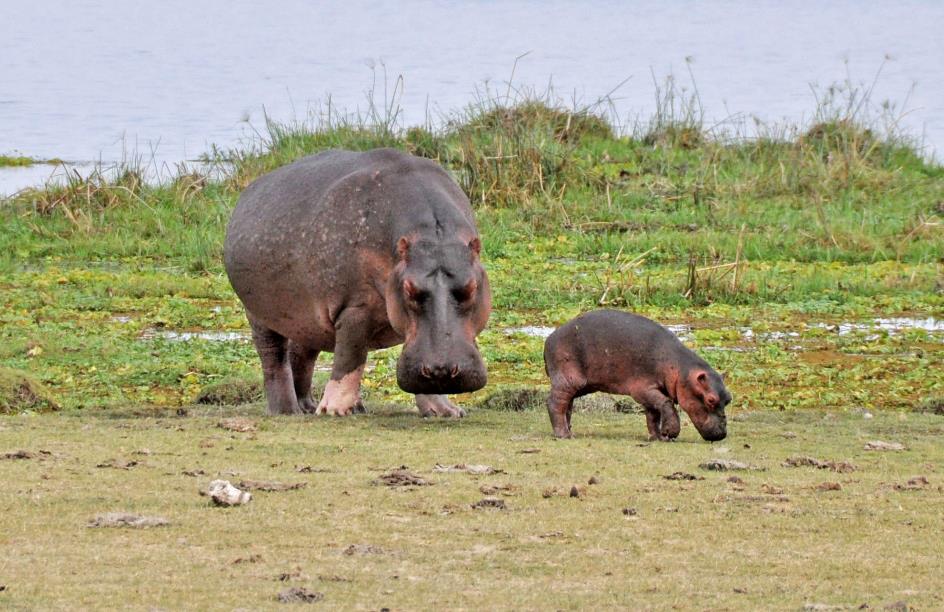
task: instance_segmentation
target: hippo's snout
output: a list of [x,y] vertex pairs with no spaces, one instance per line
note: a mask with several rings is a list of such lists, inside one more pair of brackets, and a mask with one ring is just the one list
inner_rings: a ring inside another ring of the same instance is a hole
[[726,420],[723,416],[719,418],[711,419],[711,422],[706,426],[698,428],[700,434],[704,440],[711,442],[723,440],[727,436],[726,427]]
[[705,432],[701,432],[702,437],[707,441],[712,442],[723,440],[726,436],[726,430],[723,426],[722,428]]
[[397,374],[398,385],[405,391],[417,394],[451,394],[475,391],[485,386],[487,379],[485,365],[475,348],[471,345],[452,358],[435,359],[427,355],[419,355],[409,348],[405,348],[398,363]]
[[460,365],[456,364],[452,365],[440,364],[431,365],[423,364],[420,369],[421,376],[427,379],[434,380],[442,380],[446,378],[453,379],[457,377],[461,371]]

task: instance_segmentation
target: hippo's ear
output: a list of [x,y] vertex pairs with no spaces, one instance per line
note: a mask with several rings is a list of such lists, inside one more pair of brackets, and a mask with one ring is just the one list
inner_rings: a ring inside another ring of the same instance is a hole
[[692,385],[696,395],[700,396],[708,408],[713,410],[719,402],[719,397],[712,388],[710,379],[706,370],[694,370],[691,375]]
[[406,261],[411,244],[407,237],[403,236],[404,237],[399,238],[397,245],[397,251],[400,261]]
[[480,256],[481,246],[481,242],[479,238],[475,237],[467,244],[475,257]]
[[700,394],[708,393],[711,389],[707,372],[703,369],[698,369],[690,372],[689,377],[689,383],[694,390]]

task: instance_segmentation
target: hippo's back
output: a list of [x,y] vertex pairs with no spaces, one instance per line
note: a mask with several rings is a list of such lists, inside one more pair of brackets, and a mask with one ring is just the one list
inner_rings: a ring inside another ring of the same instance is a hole
[[[315,325],[310,319],[315,311],[332,313],[345,305],[371,299],[385,270],[393,268],[398,238],[422,227],[470,227],[474,236],[474,221],[468,199],[438,163],[391,149],[379,149],[365,152],[331,150],[303,158],[260,177],[244,190],[232,215],[224,243],[224,263],[229,280],[252,318],[279,332]],[[331,314],[322,315],[317,327],[324,327]]]

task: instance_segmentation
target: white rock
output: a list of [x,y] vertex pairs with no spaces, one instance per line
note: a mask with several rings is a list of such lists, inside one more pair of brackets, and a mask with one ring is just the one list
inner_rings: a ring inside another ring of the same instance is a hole
[[239,489],[233,486],[228,480],[217,480],[211,481],[206,494],[212,499],[215,504],[223,506],[230,506],[241,505],[249,502],[252,497],[251,493]]

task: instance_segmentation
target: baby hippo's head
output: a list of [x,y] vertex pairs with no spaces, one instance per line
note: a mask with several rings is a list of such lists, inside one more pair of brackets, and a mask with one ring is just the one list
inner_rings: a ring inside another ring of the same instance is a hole
[[701,364],[692,368],[684,374],[679,384],[678,399],[679,406],[685,411],[700,434],[707,441],[718,441],[726,438],[726,423],[725,408],[730,402],[732,397],[725,387],[722,376],[706,364]]

